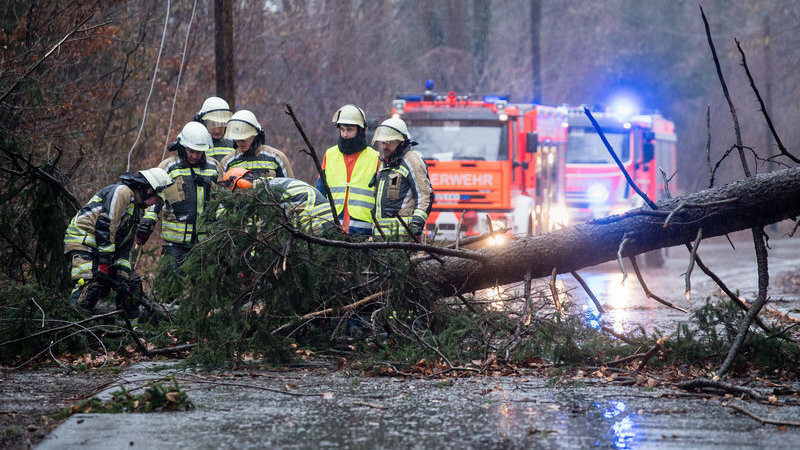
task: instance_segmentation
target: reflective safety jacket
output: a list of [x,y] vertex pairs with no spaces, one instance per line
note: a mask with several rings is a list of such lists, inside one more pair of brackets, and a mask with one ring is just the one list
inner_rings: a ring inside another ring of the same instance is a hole
[[214,158],[217,162],[221,162],[226,156],[236,151],[236,146],[234,141],[230,139],[212,139],[214,147],[211,149],[205,152],[206,157]]
[[374,178],[379,161],[379,153],[371,147],[367,147],[360,152],[351,173],[348,173],[344,157],[337,145],[326,150],[324,171],[326,176],[326,180],[335,204],[337,215],[341,215],[346,206],[350,219],[350,226],[354,227],[372,229],[372,212],[375,208],[375,187],[370,185],[370,181]]
[[417,235],[421,234],[433,205],[434,195],[427,169],[427,165],[416,151],[405,150],[405,153],[391,164],[382,163],[377,174],[376,209],[376,217],[383,232],[388,236],[408,234],[404,226],[397,220],[399,216]]
[[329,203],[326,197],[314,187],[302,181],[291,178],[272,178],[267,180],[266,188],[268,192],[272,194],[277,202],[285,209],[293,222],[293,226],[309,231],[320,232],[326,227],[334,223]]
[[72,251],[88,252],[95,259],[98,265],[115,265],[131,271],[130,254],[136,228],[143,214],[143,208],[138,207],[134,199],[134,192],[127,186],[121,183],[117,183],[103,188],[95,194],[70,222],[66,231],[64,241],[66,254]]
[[160,163],[158,167],[164,169],[175,182],[177,188],[179,200],[165,205],[157,204],[148,209],[143,220],[142,224],[152,230],[163,207],[162,224],[161,231],[163,240],[168,243],[190,246],[206,239],[205,229],[200,226],[199,222],[209,198],[211,189],[217,182],[221,175],[218,164],[213,158],[205,158],[203,163],[193,166],[181,160],[178,155],[173,155]]
[[262,145],[257,149],[250,148],[246,153],[235,152],[231,153],[220,162],[222,174],[231,168],[240,167],[250,170],[255,178],[286,177],[293,178],[294,176],[290,162],[284,153],[277,149],[266,145]]

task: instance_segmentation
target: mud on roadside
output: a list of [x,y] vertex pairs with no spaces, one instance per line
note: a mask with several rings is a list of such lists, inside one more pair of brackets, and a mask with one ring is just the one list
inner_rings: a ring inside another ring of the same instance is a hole
[[104,369],[79,372],[65,373],[63,369],[51,368],[28,370],[19,369],[11,372],[0,372],[0,448],[9,449],[26,449],[34,446],[65,420],[53,418],[55,414],[74,403],[91,396],[117,379],[117,375],[121,370],[115,366]]

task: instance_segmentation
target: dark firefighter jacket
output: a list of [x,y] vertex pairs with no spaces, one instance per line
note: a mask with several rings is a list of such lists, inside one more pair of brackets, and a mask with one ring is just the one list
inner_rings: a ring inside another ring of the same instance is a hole
[[210,195],[211,188],[216,185],[220,175],[218,163],[213,158],[205,158],[203,163],[193,166],[181,160],[178,155],[173,155],[160,163],[158,167],[163,168],[175,182],[180,200],[162,205],[158,204],[148,209],[142,222],[143,226],[152,230],[163,208],[162,223],[162,239],[167,243],[189,246],[206,239],[205,230],[199,224],[202,215]]
[[396,158],[390,163],[382,162],[377,174],[376,207],[376,217],[383,232],[388,235],[408,235],[405,228],[397,219],[402,219],[417,235],[421,234],[433,205],[434,195],[428,174],[427,165],[417,152],[406,149],[401,157]]
[[241,167],[250,170],[255,178],[286,177],[293,178],[294,176],[290,162],[282,151],[266,145],[262,145],[256,149],[250,148],[247,152],[243,153],[235,151],[224,158],[220,164],[222,173],[225,173],[229,169],[236,167]]
[[324,195],[312,186],[302,181],[291,178],[272,178],[267,180],[267,191],[274,196],[287,212],[292,221],[294,226],[309,231],[319,232],[328,226],[334,223],[329,203]]
[[135,231],[143,213],[143,208],[138,207],[134,199],[134,191],[120,182],[103,188],[95,194],[71,221],[66,231],[64,241],[66,254],[72,251],[88,252],[96,259],[98,265],[116,265],[129,270],[131,266],[129,259]]
[[214,159],[220,163],[226,156],[236,151],[236,146],[234,141],[230,139],[212,139],[214,147],[212,149],[205,152],[206,156]]

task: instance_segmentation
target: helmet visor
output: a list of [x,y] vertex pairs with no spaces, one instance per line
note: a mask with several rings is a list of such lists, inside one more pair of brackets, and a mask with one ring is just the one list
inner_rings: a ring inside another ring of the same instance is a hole
[[227,121],[223,122],[219,121],[208,120],[204,120],[204,123],[207,128],[207,129],[211,130],[215,128],[223,128],[227,126]]
[[238,140],[244,140],[257,135],[257,131],[255,127],[248,123],[238,120],[232,120],[228,122],[225,137],[229,139]]
[[402,142],[406,139],[401,133],[394,129],[384,126],[379,126],[376,130],[373,136],[372,141],[373,144],[378,141],[383,142],[388,142],[397,140]]
[[208,122],[213,122],[222,123],[222,125],[215,125],[218,126],[224,126],[230,119],[232,115],[231,111],[227,110],[213,110],[203,114],[201,118],[208,127],[213,126]]

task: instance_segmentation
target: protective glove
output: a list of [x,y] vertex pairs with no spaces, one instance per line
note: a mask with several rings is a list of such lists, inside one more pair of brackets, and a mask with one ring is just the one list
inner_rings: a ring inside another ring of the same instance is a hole
[[143,221],[137,228],[135,236],[135,241],[137,245],[141,246],[145,244],[149,239],[153,231],[153,227],[150,221]]
[[96,269],[94,273],[94,280],[100,282],[106,282],[110,281],[110,270],[111,266],[108,264],[99,264]]
[[412,220],[411,227],[412,231],[416,236],[420,236],[423,233],[425,225],[425,221],[421,218],[415,216]]
[[135,237],[135,241],[137,245],[142,246],[148,241],[150,236],[152,233],[148,231],[137,230],[136,236]]

